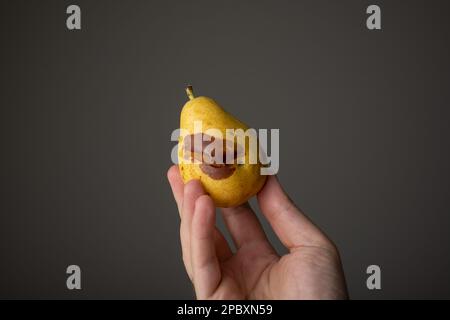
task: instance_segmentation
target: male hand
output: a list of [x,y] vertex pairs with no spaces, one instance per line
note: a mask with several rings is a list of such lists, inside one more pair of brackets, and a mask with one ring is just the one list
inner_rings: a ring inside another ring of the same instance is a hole
[[345,280],[337,248],[295,205],[284,192],[275,176],[269,176],[264,187],[257,196],[260,209],[283,244],[290,252],[280,257],[269,242],[255,214],[248,204],[233,208],[221,208],[225,224],[229,230],[237,251],[233,253],[223,235],[215,226],[215,207],[211,198],[205,193],[200,182],[195,179],[184,185],[177,166],[172,166],[168,172],[168,177],[179,211],[181,219],[180,233],[184,265],[193,284],[198,299],[346,299],[347,295]]

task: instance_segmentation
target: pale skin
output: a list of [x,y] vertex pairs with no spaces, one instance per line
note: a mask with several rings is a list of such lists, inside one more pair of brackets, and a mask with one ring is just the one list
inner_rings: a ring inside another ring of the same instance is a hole
[[257,196],[259,207],[281,242],[288,250],[287,254],[279,256],[269,242],[255,214],[248,204],[233,208],[221,208],[222,214],[237,250],[233,252],[222,234],[215,225],[215,208],[212,199],[206,194],[198,180],[192,180],[184,185],[177,166],[172,166],[168,172],[168,177],[181,218],[180,232],[183,261],[188,275],[193,284],[197,299],[344,299],[348,297],[343,270],[337,248],[319,228],[314,225],[308,217],[299,210],[286,194],[275,176],[269,176],[265,185]]

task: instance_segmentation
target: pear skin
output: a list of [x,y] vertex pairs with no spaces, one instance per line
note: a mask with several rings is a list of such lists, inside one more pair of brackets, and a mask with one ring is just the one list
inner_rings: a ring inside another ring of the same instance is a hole
[[243,123],[224,110],[218,103],[207,97],[193,97],[192,87],[188,87],[187,92],[190,99],[184,106],[181,112],[180,119],[180,129],[182,129],[180,135],[178,148],[179,168],[184,184],[193,179],[200,180],[205,190],[211,197],[217,207],[232,207],[240,205],[244,203],[250,198],[258,193],[263,186],[266,180],[266,176],[260,174],[261,165],[259,161],[253,165],[249,161],[250,152],[249,143],[245,143],[245,163],[233,165],[232,171],[231,175],[219,179],[213,175],[206,174],[204,169],[202,170],[201,164],[186,160],[183,153],[183,147],[186,137],[194,132],[194,125],[195,121],[201,121],[202,125],[202,133],[209,129],[219,129],[224,137],[226,136],[226,129],[238,129],[247,130],[248,126]]

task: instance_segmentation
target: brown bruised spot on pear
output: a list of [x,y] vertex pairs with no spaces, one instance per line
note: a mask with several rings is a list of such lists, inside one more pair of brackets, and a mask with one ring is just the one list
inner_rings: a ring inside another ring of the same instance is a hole
[[[200,180],[205,190],[212,198],[217,207],[232,207],[240,205],[259,192],[266,180],[266,176],[260,174],[260,170],[262,166],[259,160],[254,164],[249,161],[251,149],[248,142],[243,146],[233,141],[225,139],[227,129],[241,129],[245,132],[249,127],[228,113],[213,100],[207,97],[194,97],[192,87],[189,86],[186,90],[189,100],[182,109],[180,117],[180,135],[178,149],[179,167],[184,184],[193,179]],[[215,154],[215,150],[208,152],[208,145],[216,141],[220,138],[223,146],[221,156]],[[211,136],[205,133],[210,129],[215,129],[223,133],[221,137]],[[233,163],[228,163],[225,158],[226,152],[233,149]],[[202,124],[201,133],[195,132],[193,124],[198,121]],[[217,155],[224,161],[216,164]],[[199,139],[200,144],[195,143],[195,139]],[[246,160],[238,163],[237,159]]]

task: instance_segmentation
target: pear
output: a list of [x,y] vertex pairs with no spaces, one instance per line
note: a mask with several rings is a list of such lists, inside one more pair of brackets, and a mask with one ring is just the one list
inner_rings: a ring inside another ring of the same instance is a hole
[[[249,143],[239,144],[234,140],[227,139],[227,129],[241,129],[245,132],[249,127],[228,113],[216,102],[210,98],[201,96],[196,98],[190,85],[186,90],[189,100],[182,109],[180,117],[180,135],[178,148],[179,168],[184,184],[193,179],[200,180],[205,190],[211,197],[217,207],[232,207],[240,205],[259,192],[266,180],[266,176],[261,174],[261,165],[259,157],[256,162],[248,160],[254,152]],[[230,148],[234,149],[234,160],[230,165],[228,160],[218,164],[211,160],[215,154],[209,154],[205,152],[208,148],[209,141],[216,141],[219,139],[223,139],[223,150],[227,152]],[[201,132],[195,131],[195,123],[201,123]],[[214,129],[217,134],[205,134],[212,131],[208,129]],[[200,145],[194,142],[201,141]],[[236,160],[240,158],[241,162]]]

